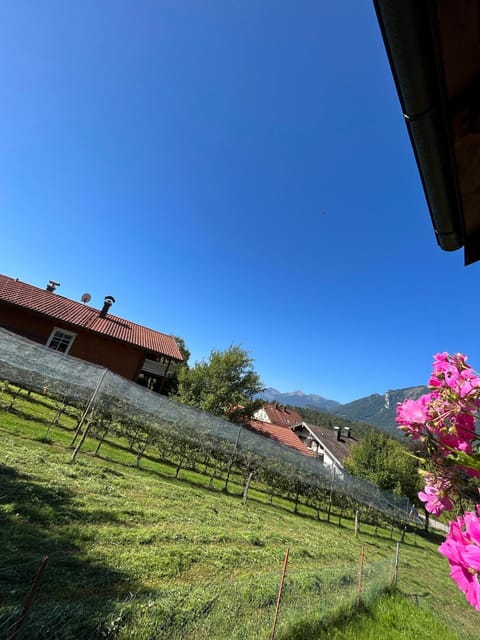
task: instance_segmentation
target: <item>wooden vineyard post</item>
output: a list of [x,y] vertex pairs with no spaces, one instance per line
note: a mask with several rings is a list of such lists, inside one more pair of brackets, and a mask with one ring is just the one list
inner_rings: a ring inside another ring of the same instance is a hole
[[327,520],[330,524],[331,507],[332,505],[331,496],[328,504],[327,519]]
[[27,616],[29,610],[32,604],[43,574],[48,563],[48,556],[45,556],[42,561],[29,591],[24,600],[22,612],[15,626],[11,636],[9,636],[8,640],[16,640],[19,636],[21,628]]
[[332,472],[330,486],[330,491],[328,507],[327,520],[330,524],[331,509],[332,507],[333,493],[333,488],[335,476],[335,468],[336,467],[332,466]]
[[235,458],[237,451],[240,437],[242,429],[242,427],[239,427],[236,437],[235,443],[230,462],[228,466],[227,471],[225,483],[223,490],[226,493],[228,493],[228,486],[231,473],[235,462]]
[[243,497],[243,502],[244,506],[247,502],[248,494],[248,492],[252,478],[253,478],[254,472],[252,472],[254,471],[250,472],[247,478],[244,486]]
[[287,547],[285,555],[283,567],[282,572],[277,599],[275,610],[274,619],[271,633],[270,640],[274,640],[278,616],[283,588],[286,572],[288,562],[289,554],[289,548]]
[[392,579],[392,588],[395,588],[397,584],[398,578],[399,557],[400,547],[400,543],[398,542],[397,541],[394,563]]
[[363,585],[364,560],[364,546],[366,545],[362,544],[360,553],[359,566],[359,574],[357,588],[356,600],[357,604],[357,609],[360,605],[361,597]]

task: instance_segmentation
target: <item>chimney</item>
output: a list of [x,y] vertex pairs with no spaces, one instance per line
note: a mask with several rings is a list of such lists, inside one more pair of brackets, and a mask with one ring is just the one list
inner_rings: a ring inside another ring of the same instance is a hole
[[351,438],[351,428],[349,427],[345,427],[345,437],[347,438]]
[[341,430],[340,427],[336,426],[335,425],[334,430],[336,433],[336,440],[339,441],[340,441]]
[[49,282],[46,287],[46,290],[50,292],[54,292],[56,288],[60,286],[60,283],[52,280],[49,280]]
[[111,306],[115,301],[115,298],[112,296],[106,296],[104,300],[104,304],[102,308],[99,313],[99,317],[104,318],[107,314]]

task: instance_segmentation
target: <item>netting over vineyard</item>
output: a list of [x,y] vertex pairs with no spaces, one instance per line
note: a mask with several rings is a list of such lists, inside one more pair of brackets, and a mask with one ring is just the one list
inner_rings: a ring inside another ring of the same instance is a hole
[[77,408],[79,418],[77,436],[87,425],[91,426],[90,436],[100,441],[109,434],[126,438],[131,442],[131,450],[141,456],[149,446],[161,451],[174,451],[178,458],[188,458],[200,451],[205,458],[215,459],[224,471],[240,458],[244,468],[263,473],[262,480],[267,483],[280,485],[287,477],[291,491],[292,479],[298,483],[297,492],[305,496],[310,490],[337,495],[337,501],[352,501],[388,515],[398,521],[411,521],[407,499],[380,491],[375,485],[346,474],[335,476],[315,458],[307,456],[238,425],[187,406],[150,391],[99,366],[54,351],[0,328],[0,380],[43,395],[55,402],[57,407],[68,406]]

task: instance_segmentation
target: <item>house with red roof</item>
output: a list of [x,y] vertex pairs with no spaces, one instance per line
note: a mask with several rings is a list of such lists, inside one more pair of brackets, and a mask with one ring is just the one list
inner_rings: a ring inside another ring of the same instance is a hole
[[261,408],[254,413],[254,418],[257,420],[268,423],[285,426],[291,428],[297,425],[301,425],[303,421],[302,417],[296,412],[288,406],[279,404],[277,401],[272,403],[264,403]]
[[300,415],[291,409],[275,402],[273,403],[265,403],[253,414],[253,418],[246,423],[247,428],[252,430],[259,434],[274,440],[281,444],[296,450],[307,456],[313,456],[316,454],[310,450],[292,429],[292,427],[302,425],[302,419]]
[[350,455],[352,446],[358,443],[358,438],[353,436],[350,428],[341,429],[337,427],[329,429],[304,422],[302,416],[290,407],[274,402],[266,402],[253,415],[253,419],[248,422],[247,426],[260,434],[276,440],[281,443],[306,455],[315,456],[319,462],[333,471],[337,476],[342,477],[344,469],[343,464],[346,457]]
[[56,293],[59,284],[51,280],[45,290],[4,275],[0,275],[0,326],[8,330],[28,338],[60,353],[68,354],[105,367],[126,378],[137,382],[155,391],[160,391],[170,366],[174,362],[181,362],[183,358],[174,337],[140,325],[110,313],[110,309],[116,300],[111,296],[107,296],[100,310],[86,304],[91,298],[87,295],[82,296],[83,302],[71,300]]
[[342,477],[344,470],[344,461],[351,453],[352,447],[359,443],[359,439],[352,433],[350,428],[345,428],[335,427],[334,429],[308,424],[304,422],[302,425],[297,425],[292,429],[296,435],[309,450],[314,453],[321,463],[332,470],[336,475]]
[[288,426],[280,425],[253,419],[246,422],[245,426],[251,430],[261,435],[269,438],[281,444],[308,456],[315,456],[315,453],[306,447],[305,445],[295,432],[291,430]]
[[314,456],[325,466],[341,477],[344,470],[343,463],[346,457],[350,455],[352,446],[358,443],[358,438],[352,435],[350,428],[337,428],[331,429],[314,425],[307,424],[299,414],[291,408],[276,402],[262,404],[264,405],[254,413],[253,420],[249,421],[248,426],[257,432],[280,442],[285,445],[298,450],[307,455]]

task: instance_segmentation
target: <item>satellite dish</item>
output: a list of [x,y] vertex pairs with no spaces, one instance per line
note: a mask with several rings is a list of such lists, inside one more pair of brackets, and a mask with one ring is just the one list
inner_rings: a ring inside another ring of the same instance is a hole
[[91,299],[91,295],[88,293],[84,293],[81,297],[81,301],[85,304],[89,302]]

